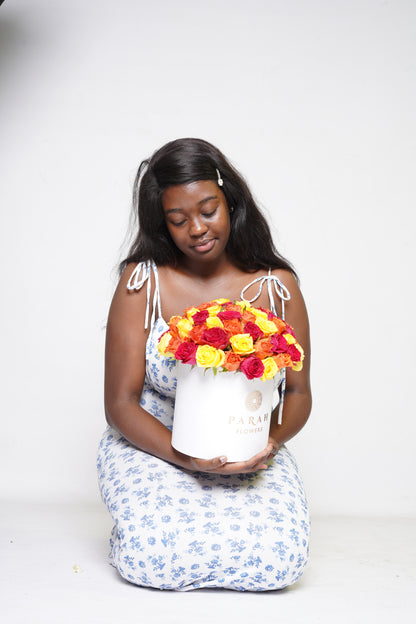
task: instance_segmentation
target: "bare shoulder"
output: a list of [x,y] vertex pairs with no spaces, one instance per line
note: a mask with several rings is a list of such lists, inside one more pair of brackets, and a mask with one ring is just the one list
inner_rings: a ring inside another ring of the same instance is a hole
[[299,285],[295,277],[291,271],[284,269],[273,269],[271,274],[279,279],[285,287],[289,290],[291,295],[293,290],[293,292],[300,293]]
[[129,263],[126,267],[121,275],[119,282],[116,289],[115,294],[128,294],[136,291],[128,289],[128,284],[132,276],[134,271],[137,269],[138,265],[137,263]]
[[290,295],[290,299],[287,305],[297,302],[305,305],[303,297],[298,282],[296,278],[291,271],[284,269],[273,269],[271,274],[279,279],[279,280],[285,287],[288,291]]
[[[308,318],[306,306],[304,299],[297,280],[293,274],[289,270],[279,269],[273,269],[272,274],[278,278],[287,289],[290,295],[290,299],[285,302],[286,318],[289,324],[296,328],[297,327],[301,327],[308,328]],[[280,306],[280,302],[278,302],[279,308]]]
[[[144,318],[148,295],[147,292],[147,283],[145,283],[138,289],[129,289],[128,284],[133,273],[137,267],[137,263],[130,263],[123,272],[115,291],[110,308],[109,319],[109,323],[113,320],[121,324],[128,324],[131,322],[134,326],[137,323],[144,322]],[[152,301],[154,286],[154,280],[151,280],[151,291],[150,296]]]
[[[145,374],[145,355],[146,343],[149,332],[145,327],[147,296],[147,288],[145,283],[139,290],[128,290],[128,283],[137,265],[133,264],[127,266],[120,278],[111,303],[107,324],[105,356],[105,395],[106,411],[108,415],[113,409],[118,410],[117,405],[121,399],[124,403],[132,396],[140,393],[143,386]],[[109,415],[109,422],[114,424],[114,417]]]

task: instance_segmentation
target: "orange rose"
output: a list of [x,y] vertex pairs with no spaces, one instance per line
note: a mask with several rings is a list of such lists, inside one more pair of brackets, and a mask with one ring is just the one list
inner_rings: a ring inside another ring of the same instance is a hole
[[239,355],[236,354],[231,351],[226,351],[225,354],[225,360],[223,364],[222,365],[225,369],[229,371],[233,371],[237,370],[240,366],[242,359]]
[[172,316],[169,321],[169,325],[170,329],[175,328],[176,328],[177,324],[182,320],[182,317],[177,315],[176,316]]
[[242,333],[242,327],[240,321],[237,319],[231,319],[223,322],[224,329],[231,335],[235,335],[241,333]]
[[205,323],[203,324],[194,326],[190,332],[189,331],[188,339],[194,342],[199,345],[200,344],[202,344],[202,338],[201,340],[202,335],[206,330],[207,329]]
[[236,311],[241,313],[241,308],[240,306],[235,304],[230,304],[232,305],[227,305],[226,310],[229,311]]
[[179,346],[182,344],[183,340],[178,336],[179,337],[172,337],[169,342],[166,350],[169,352],[175,353]]
[[287,353],[282,353],[274,356],[273,355],[273,360],[274,360],[279,369],[287,367],[289,367],[292,365],[292,361],[290,357]]
[[245,310],[243,313],[242,318],[244,322],[245,323],[250,322],[254,322],[256,318],[254,314],[248,310]]
[[179,337],[179,332],[177,326],[175,325],[170,327],[169,332],[170,333],[172,337]]
[[273,320],[274,324],[275,324],[279,334],[284,333],[282,332],[286,331],[286,323],[282,320],[276,317],[274,317]]
[[255,354],[258,358],[263,359],[273,355],[272,345],[269,338],[264,338],[257,341],[254,345],[255,350]]
[[197,309],[201,311],[207,309],[216,304],[213,301],[209,302],[203,303],[198,306],[197,305]]

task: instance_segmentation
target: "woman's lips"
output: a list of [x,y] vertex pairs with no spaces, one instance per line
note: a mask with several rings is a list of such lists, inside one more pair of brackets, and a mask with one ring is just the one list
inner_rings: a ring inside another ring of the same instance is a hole
[[199,253],[210,251],[214,245],[215,241],[215,239],[209,239],[205,241],[201,241],[193,246],[193,249]]

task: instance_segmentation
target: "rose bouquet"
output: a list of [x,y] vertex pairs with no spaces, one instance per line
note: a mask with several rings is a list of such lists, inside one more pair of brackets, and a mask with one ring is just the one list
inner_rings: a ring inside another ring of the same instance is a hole
[[[191,456],[207,459],[224,454],[230,462],[247,460],[267,446],[273,404],[280,401],[272,379],[285,368],[302,369],[303,352],[290,326],[271,311],[251,306],[248,302],[216,299],[195,307],[186,308],[181,316],[174,316],[170,319],[168,330],[161,335],[158,345],[159,354],[177,360],[177,381],[172,436],[172,445],[178,450]],[[281,399],[279,412],[280,423],[282,403]],[[236,371],[233,375],[224,373]]]
[[184,310],[183,315],[171,317],[168,330],[160,337],[158,347],[159,353],[184,363],[205,368],[212,368],[214,373],[225,371],[240,371],[249,379],[260,378],[264,381],[272,379],[282,368],[301,370],[304,356],[302,348],[297,341],[292,327],[269,310],[254,307],[245,301],[231,301],[227,299],[217,299]]

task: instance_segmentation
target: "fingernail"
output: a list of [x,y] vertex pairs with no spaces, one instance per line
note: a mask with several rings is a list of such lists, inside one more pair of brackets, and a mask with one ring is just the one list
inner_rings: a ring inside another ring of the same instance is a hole
[[221,456],[219,459],[220,463],[223,464],[227,462],[227,457],[225,456]]

